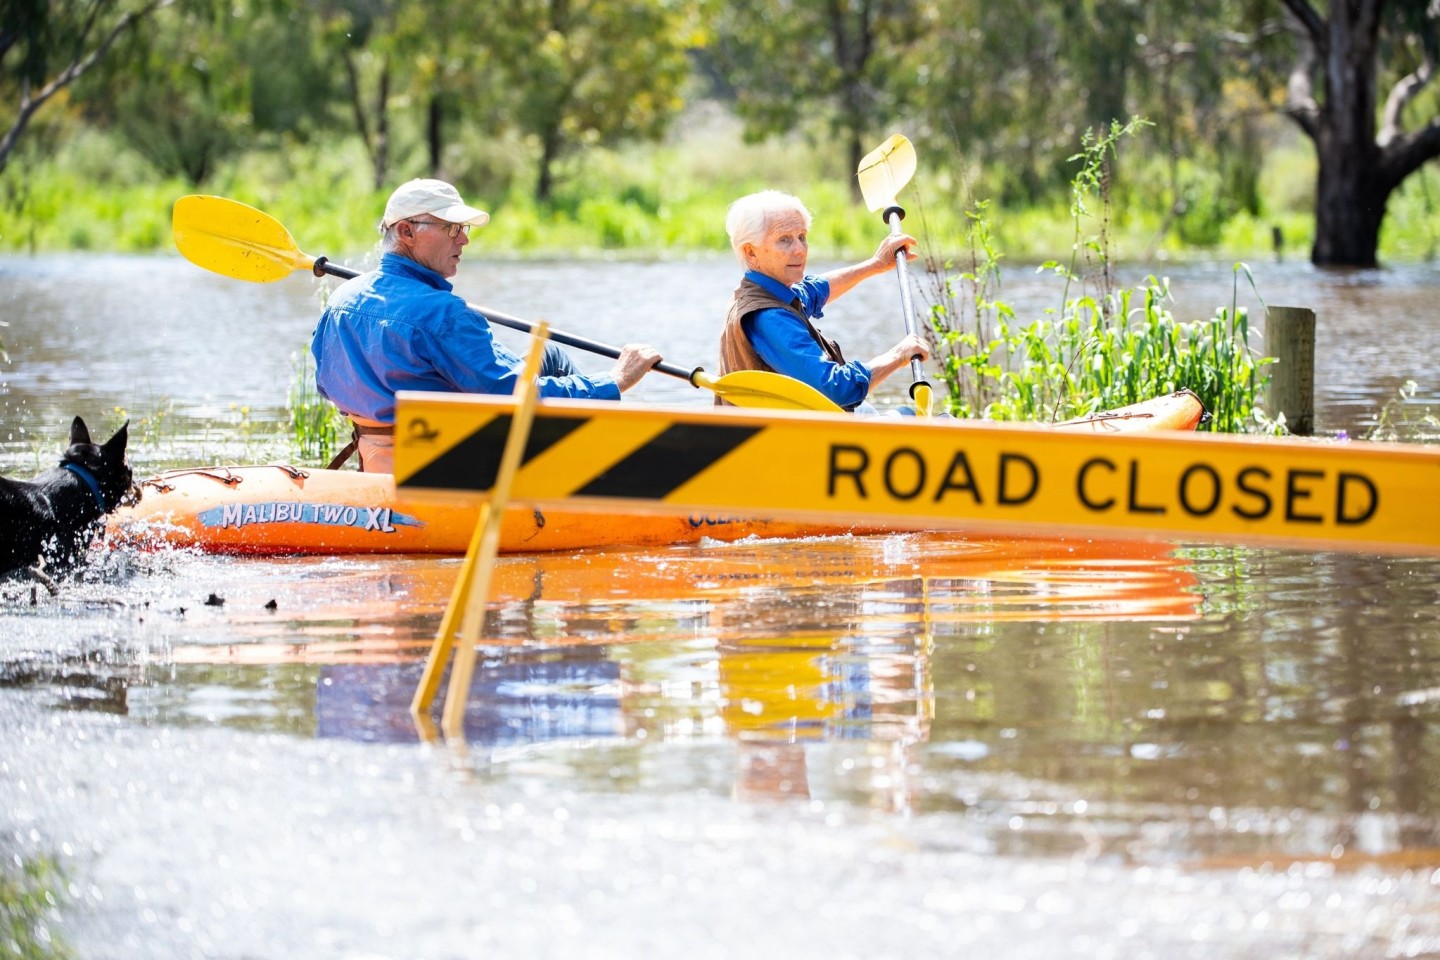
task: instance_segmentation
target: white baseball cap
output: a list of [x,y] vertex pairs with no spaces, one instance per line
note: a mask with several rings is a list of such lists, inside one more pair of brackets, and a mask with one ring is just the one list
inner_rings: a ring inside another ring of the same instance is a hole
[[414,179],[403,184],[394,191],[387,202],[379,228],[382,232],[399,221],[428,213],[449,223],[466,223],[477,227],[485,225],[489,219],[488,213],[465,204],[454,185],[435,179]]

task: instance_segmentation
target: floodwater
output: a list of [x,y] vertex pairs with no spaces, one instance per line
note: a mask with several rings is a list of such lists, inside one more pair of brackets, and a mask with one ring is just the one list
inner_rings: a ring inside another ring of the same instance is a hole
[[[0,585],[0,889],[34,863],[54,863],[64,883],[28,932],[79,957],[899,957],[1332,958],[1440,956],[1440,560],[1426,558],[1166,543],[898,534],[504,557],[499,561],[460,748],[427,740],[408,708],[460,564],[456,557],[239,558],[107,550],[55,597],[24,582]],[[75,413],[110,430],[118,406],[137,424],[131,459],[140,474],[177,463],[265,461],[319,301],[308,277],[258,287],[205,274],[172,256],[0,259],[0,335],[13,361],[0,370],[0,467],[22,477],[51,462]],[[1362,435],[1407,378],[1418,382],[1406,417],[1420,418],[1439,395],[1438,271],[1421,267],[1334,276],[1285,263],[1255,270],[1267,303],[1317,307],[1317,430]],[[679,365],[712,363],[714,322],[735,277],[728,262],[654,264],[473,264],[458,279],[467,298],[603,341],[650,340]],[[881,277],[834,306],[827,323],[855,353],[887,346],[896,325],[893,282]],[[1202,315],[1231,300],[1229,265],[1169,270],[1180,301]],[[631,397],[638,402],[708,404],[686,384],[650,377]],[[1023,280],[1008,296],[1044,307],[1052,290]]]

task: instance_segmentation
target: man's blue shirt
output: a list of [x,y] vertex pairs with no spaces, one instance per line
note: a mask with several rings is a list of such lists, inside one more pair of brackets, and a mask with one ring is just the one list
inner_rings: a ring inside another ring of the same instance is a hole
[[[312,338],[318,390],[346,414],[381,423],[394,423],[396,391],[404,390],[512,395],[523,364],[521,358],[494,339],[488,322],[454,294],[452,284],[441,275],[398,253],[385,253],[375,271],[347,281],[331,295]],[[621,392],[609,374],[538,378],[538,392],[541,397],[618,400]]]
[[[775,371],[811,385],[839,406],[849,408],[861,403],[868,394],[871,378],[870,370],[857,360],[837,365],[815,340],[802,322],[786,309],[775,307],[758,311],[742,320],[743,331],[758,355]],[[784,302],[797,302],[804,315],[812,319],[819,319],[830,294],[830,283],[822,277],[808,276],[791,287],[757,271],[748,271],[744,276]]]

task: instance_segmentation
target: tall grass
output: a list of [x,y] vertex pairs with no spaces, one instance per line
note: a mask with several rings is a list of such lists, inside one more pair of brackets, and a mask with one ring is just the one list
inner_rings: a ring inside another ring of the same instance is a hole
[[350,421],[329,401],[320,394],[315,384],[310,350],[297,351],[294,361],[296,376],[288,395],[287,402],[294,452],[301,461],[306,463],[328,461],[341,445],[341,436],[348,437]]
[[55,856],[23,857],[18,853],[0,857],[0,954],[11,957],[64,959],[75,956],[73,949],[62,939],[56,926],[62,908],[69,905],[75,887]]
[[1433,443],[1440,439],[1440,417],[1431,407],[1415,405],[1413,401],[1419,386],[1414,380],[1407,380],[1398,390],[1396,396],[1384,405],[1377,416],[1376,422],[1365,435],[1363,439],[1375,441]]
[[[1187,388],[1198,394],[1212,416],[1208,428],[1225,433],[1277,429],[1256,407],[1267,381],[1261,369],[1273,360],[1252,352],[1247,312],[1236,304],[1241,271],[1255,285],[1247,266],[1236,264],[1233,304],[1205,321],[1183,322],[1173,316],[1168,281],[1151,276],[1131,290],[1116,288],[1109,253],[1109,161],[1120,142],[1144,125],[1136,119],[1097,136],[1086,134],[1072,186],[1071,215],[1073,234],[1069,262],[1050,261],[1040,266],[1061,284],[1061,305],[1026,323],[999,296],[1001,259],[984,200],[971,207],[963,248],[968,251],[969,268],[955,273],[951,264],[927,260],[931,337],[948,391],[947,406],[953,416],[1052,422],[1117,407]],[[1087,224],[1098,224],[1095,233],[1086,234]],[[1088,278],[1079,271],[1087,264],[1092,272]]]
[[[453,144],[444,173],[465,185],[467,195],[495,215],[478,239],[490,255],[613,256],[622,251],[641,256],[726,251],[723,214],[730,200],[757,189],[774,186],[801,195],[816,215],[815,256],[837,260],[873,252],[881,223],[863,210],[851,192],[854,177],[830,138],[774,140],[748,145],[734,123],[711,121],[689,124],[670,142],[588,150],[568,162],[554,202],[538,205],[531,193],[524,145],[487,143],[480,134]],[[306,252],[344,258],[371,247],[388,188],[374,189],[363,152],[350,138],[303,144],[271,144],[228,159],[204,185],[164,177],[114,136],[78,123],[43,139],[25,140],[0,178],[0,252],[83,251],[149,252],[171,250],[170,209],[175,199],[193,191],[223,195],[254,205],[282,221]],[[1265,182],[1287,186],[1264,192],[1274,206],[1258,216],[1239,214],[1188,232],[1166,224],[1165,211],[1143,208],[1147,200],[1134,198],[1108,228],[1119,246],[1177,259],[1223,253],[1227,258],[1271,255],[1273,230],[1280,227],[1288,254],[1295,256],[1308,247],[1313,224],[1313,156],[1301,149],[1275,151]],[[1428,167],[1409,178],[1390,202],[1379,254],[1385,260],[1432,260],[1440,244],[1435,210],[1440,201],[1440,171]],[[1048,202],[1032,207],[1005,209],[991,226],[1008,251],[1029,256],[1064,242],[1062,204]],[[937,228],[958,239],[967,227],[963,202],[929,212]],[[916,185],[938,191],[961,174],[927,156]],[[405,154],[397,158],[391,181],[431,173]]]

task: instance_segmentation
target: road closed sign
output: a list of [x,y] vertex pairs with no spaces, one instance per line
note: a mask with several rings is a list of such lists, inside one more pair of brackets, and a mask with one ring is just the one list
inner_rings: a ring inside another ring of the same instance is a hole
[[[672,409],[621,403],[546,401],[538,409],[510,495],[514,502],[664,512],[722,511],[768,518],[852,521],[863,525],[1026,533],[1087,532],[1430,553],[1440,552],[1440,448],[1412,445],[1240,437],[1180,432],[1097,433],[985,422],[747,410]],[[396,426],[396,480],[407,495],[483,495],[494,483],[515,407],[510,399],[402,393]]]

